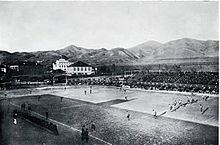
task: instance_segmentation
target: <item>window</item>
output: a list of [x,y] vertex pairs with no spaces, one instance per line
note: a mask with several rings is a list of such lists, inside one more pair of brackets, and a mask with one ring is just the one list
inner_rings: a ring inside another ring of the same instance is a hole
[[85,66],[85,71],[87,71],[87,68]]
[[82,66],[81,71],[83,71],[83,67]]
[[79,67],[78,66],[77,71],[79,71]]
[[76,68],[74,66],[74,71],[76,71]]

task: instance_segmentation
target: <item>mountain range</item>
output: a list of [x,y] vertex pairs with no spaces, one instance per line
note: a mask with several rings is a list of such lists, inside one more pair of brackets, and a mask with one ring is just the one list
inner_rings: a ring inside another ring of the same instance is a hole
[[153,41],[149,41],[127,49],[123,48],[115,48],[108,50],[104,48],[98,49],[89,49],[72,45],[71,45],[59,50],[45,51],[23,52],[18,52],[10,53],[6,51],[0,51],[0,63],[13,63],[17,61],[39,61],[43,64],[48,66],[52,64],[56,60],[62,57],[72,62],[79,61],[83,61],[90,64],[97,65],[106,65],[110,64],[123,65],[127,64],[131,65],[135,65],[169,63],[184,63],[205,62],[218,63],[219,45],[219,41],[209,40],[205,41],[188,38],[181,39],[170,41],[164,44],[159,42]]

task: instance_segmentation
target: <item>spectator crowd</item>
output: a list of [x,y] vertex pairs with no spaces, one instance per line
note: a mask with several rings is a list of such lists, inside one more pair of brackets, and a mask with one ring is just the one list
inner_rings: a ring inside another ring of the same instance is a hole
[[119,86],[118,87],[122,85],[127,85],[131,87],[132,88],[143,88],[149,90],[164,90],[171,91],[192,92],[204,93],[213,94],[218,94],[219,90],[219,73],[217,72],[151,72],[145,73],[141,72],[132,76],[111,76],[95,78],[79,78],[71,80],[68,81],[69,85],[81,84],[94,85]]

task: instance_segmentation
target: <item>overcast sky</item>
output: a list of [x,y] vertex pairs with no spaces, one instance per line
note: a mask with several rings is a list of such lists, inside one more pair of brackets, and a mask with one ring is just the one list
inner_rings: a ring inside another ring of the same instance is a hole
[[4,50],[12,52],[17,51],[57,50],[72,44],[78,46],[96,49],[102,48],[111,49],[117,47],[121,47],[128,48],[150,40],[158,41],[163,43],[172,40],[187,37],[204,40],[209,40],[211,39],[218,40],[218,2],[145,2],[141,2],[0,2],[0,50]]

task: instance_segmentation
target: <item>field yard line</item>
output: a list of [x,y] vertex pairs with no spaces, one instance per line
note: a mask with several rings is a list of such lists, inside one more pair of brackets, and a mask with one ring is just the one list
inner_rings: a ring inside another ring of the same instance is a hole
[[[80,130],[79,130],[70,126],[63,123],[59,122],[55,120],[49,119],[52,121],[58,124],[72,129],[73,130],[80,132],[82,131]],[[105,143],[105,144],[112,145],[112,144],[99,138],[92,135],[88,135],[91,137]]]
[[[81,132],[81,130],[74,128],[68,125],[57,121],[52,119],[47,119],[53,122],[62,126],[64,126],[71,129],[75,131]],[[99,138],[92,135],[88,135],[91,137],[95,139],[105,143],[105,144],[112,145],[112,144]],[[34,114],[35,114],[44,118],[46,117],[36,112],[32,111],[30,112]],[[12,105],[19,108],[21,107],[13,103],[9,103]]]

